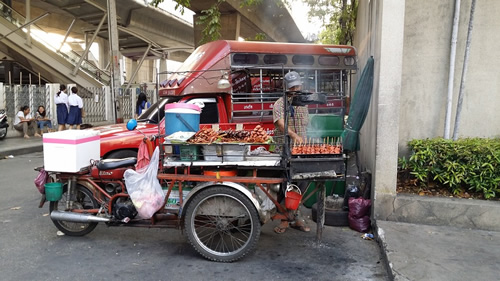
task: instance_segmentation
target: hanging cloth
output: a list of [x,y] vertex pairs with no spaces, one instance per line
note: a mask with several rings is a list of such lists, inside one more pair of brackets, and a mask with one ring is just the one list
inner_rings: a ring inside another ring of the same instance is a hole
[[152,144],[148,139],[144,139],[139,146],[138,150],[137,159],[136,170],[140,170],[145,167],[147,167],[150,162],[151,158]]

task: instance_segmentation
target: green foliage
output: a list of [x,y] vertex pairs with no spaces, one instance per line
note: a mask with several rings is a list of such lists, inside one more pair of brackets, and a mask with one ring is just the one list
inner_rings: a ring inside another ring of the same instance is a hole
[[220,31],[221,29],[220,18],[221,14],[219,9],[219,5],[226,0],[217,0],[217,2],[212,5],[209,9],[201,11],[202,16],[199,16],[198,21],[195,23],[204,27],[202,31],[202,38],[200,41],[200,45],[209,42],[217,40],[221,37]]
[[242,0],[240,4],[240,7],[243,7],[256,6],[262,3],[264,1],[262,0]]
[[254,38],[245,38],[245,41],[265,41],[267,39],[267,35],[264,33],[257,33]]
[[486,199],[500,197],[500,139],[481,139],[477,138],[467,139],[460,139],[456,141],[435,138],[437,139],[413,140],[407,143],[413,152],[406,164],[406,159],[399,159],[399,164],[405,163],[410,171],[411,175],[415,177],[421,184],[426,185],[430,179],[448,187],[452,193],[457,194],[461,192],[464,187],[474,192],[482,193]]
[[304,0],[310,8],[309,15],[310,18],[319,18],[323,23],[324,28],[320,33],[318,42],[325,44],[337,44],[352,45],[356,22],[358,5],[358,0]]
[[[180,9],[181,14],[184,14],[184,9],[190,7],[190,0],[175,0],[176,3],[175,10]],[[157,6],[165,0],[153,0],[149,3],[155,7],[159,7]]]

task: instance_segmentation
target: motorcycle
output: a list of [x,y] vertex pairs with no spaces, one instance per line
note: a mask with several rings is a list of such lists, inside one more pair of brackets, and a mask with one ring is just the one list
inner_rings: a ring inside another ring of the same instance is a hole
[[5,138],[7,134],[7,131],[9,126],[7,117],[6,110],[2,109],[0,109],[0,140]]
[[[260,235],[260,226],[264,221],[260,203],[243,184],[253,182],[258,186],[274,184],[278,187],[283,178],[263,178],[265,179],[243,177],[239,181],[236,176],[229,182],[217,180],[215,176],[196,175],[178,171],[176,167],[166,173],[165,169],[156,178],[166,190],[162,197],[162,206],[149,218],[145,219],[138,215],[139,207],[132,197],[134,192],[128,189],[124,179],[127,169],[134,169],[137,162],[137,158],[126,158],[124,159],[109,159],[101,160],[76,173],[56,172],[49,172],[47,178],[49,182],[55,182],[62,185],[62,195],[58,198],[49,200],[50,217],[57,229],[69,236],[83,236],[94,230],[98,223],[104,223],[109,226],[129,226],[155,228],[182,228],[188,240],[201,255],[212,261],[231,262],[240,259],[254,249]],[[144,138],[151,156],[151,148],[159,142],[159,136]],[[178,191],[177,203],[172,204],[171,200],[174,188]],[[276,200],[271,199],[284,215],[288,213]],[[183,188],[186,192],[189,186],[191,191],[183,197]],[[41,208],[46,201],[43,197],[40,206]],[[269,188],[264,193],[269,195]]]

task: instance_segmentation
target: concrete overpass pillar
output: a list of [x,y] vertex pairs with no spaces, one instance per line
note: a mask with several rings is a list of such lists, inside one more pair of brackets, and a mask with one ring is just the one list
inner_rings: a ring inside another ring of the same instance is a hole
[[100,38],[96,38],[96,42],[98,43],[99,49],[99,67],[103,69],[104,69],[108,66],[109,60],[109,43],[107,40]]
[[123,94],[120,88],[122,79],[121,75],[123,68],[120,57],[118,37],[117,19],[116,6],[116,0],[107,0],[108,22],[108,28],[110,41],[111,57],[111,72],[112,76],[111,91],[115,104],[114,108],[116,113],[115,120],[116,123],[123,123]]
[[[131,65],[131,72],[132,74],[136,72],[138,67],[138,61],[136,60],[132,60]],[[135,77],[130,77],[130,79],[133,78],[133,81],[129,80],[130,83],[137,83],[138,75],[135,75]]]
[[[162,57],[159,61],[159,73],[167,72],[168,70],[167,60],[166,57]],[[169,75],[167,74],[159,74],[158,81],[160,83],[168,78]]]
[[[241,15],[237,12],[226,14],[221,14],[220,22],[221,24],[221,39],[230,40],[237,40],[240,36]],[[197,24],[199,20],[200,14],[196,14],[193,16],[194,28],[194,40],[195,48],[198,47],[201,40],[203,36],[202,32],[205,26]]]

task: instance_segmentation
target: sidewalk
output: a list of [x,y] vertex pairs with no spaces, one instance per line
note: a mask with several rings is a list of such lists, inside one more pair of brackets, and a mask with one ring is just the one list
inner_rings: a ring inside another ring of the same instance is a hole
[[387,257],[389,277],[394,280],[431,280],[435,281],[444,280],[498,280],[500,269],[500,243],[500,232],[479,230],[444,226],[434,226],[386,221],[377,221],[379,243],[382,249],[382,254]]
[[19,155],[43,151],[42,138],[36,137],[31,136],[28,140],[22,137],[8,137],[0,141],[0,159],[4,158],[11,155],[15,157]]

